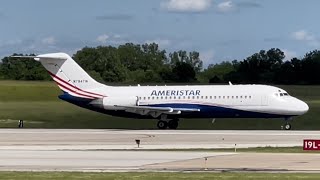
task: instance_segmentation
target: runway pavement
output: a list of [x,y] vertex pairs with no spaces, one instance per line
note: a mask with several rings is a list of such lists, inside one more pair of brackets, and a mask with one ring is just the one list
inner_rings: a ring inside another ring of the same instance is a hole
[[[182,130],[114,130],[42,129],[0,129],[0,170],[65,171],[202,171],[206,169],[216,171],[277,171],[286,172],[290,171],[315,172],[320,172],[320,154],[274,154],[252,153],[229,153],[199,152],[183,151],[184,149],[197,148],[202,148],[206,149],[215,148],[233,148],[237,143],[237,147],[291,146],[302,146],[303,139],[320,139],[320,131],[204,131]],[[140,139],[142,143],[138,149],[135,140]],[[181,151],[159,151],[165,149],[181,149]],[[157,151],[145,151],[150,149]],[[207,161],[205,165],[205,157],[207,157]]]
[[278,146],[280,147],[302,146],[303,139],[320,139],[320,131],[229,131],[175,130],[102,130],[80,129],[0,129],[0,149],[18,149],[20,148],[32,150],[55,150],[59,149],[70,150],[114,149],[136,149],[137,147],[135,140],[138,139],[142,142],[139,149],[182,149],[199,148],[203,149],[218,148],[233,148],[236,143],[238,148],[253,147]]

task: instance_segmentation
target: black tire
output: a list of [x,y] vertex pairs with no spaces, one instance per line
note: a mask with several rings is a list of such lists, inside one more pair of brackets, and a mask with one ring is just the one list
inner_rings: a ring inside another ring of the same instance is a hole
[[287,130],[291,130],[292,127],[290,123],[286,123],[284,126],[284,129]]
[[168,123],[169,130],[170,129],[177,129],[178,125],[179,124],[177,120],[170,120]]
[[166,129],[168,125],[169,124],[165,121],[160,120],[159,122],[158,120],[157,127],[160,129]]

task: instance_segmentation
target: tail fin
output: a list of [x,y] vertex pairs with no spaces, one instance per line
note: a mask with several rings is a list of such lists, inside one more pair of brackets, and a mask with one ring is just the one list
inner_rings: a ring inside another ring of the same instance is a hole
[[41,62],[41,63],[46,69],[53,79],[58,85],[60,89],[74,96],[85,98],[95,99],[96,98],[101,98],[105,96],[103,95],[92,92],[93,89],[97,89],[105,85],[100,84],[92,78],[67,54],[63,53],[52,53],[50,54],[45,54],[39,55],[34,57],[34,59]]

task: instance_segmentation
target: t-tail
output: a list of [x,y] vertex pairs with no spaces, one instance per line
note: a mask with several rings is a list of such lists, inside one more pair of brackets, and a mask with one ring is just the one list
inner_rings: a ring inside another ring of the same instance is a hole
[[14,56],[17,57],[23,57],[33,58],[41,63],[45,68],[53,79],[57,84],[61,90],[73,96],[82,98],[91,99],[103,98],[105,96],[94,91],[105,85],[98,82],[88,75],[69,55],[65,53],[51,53],[49,54],[44,54],[36,56]]

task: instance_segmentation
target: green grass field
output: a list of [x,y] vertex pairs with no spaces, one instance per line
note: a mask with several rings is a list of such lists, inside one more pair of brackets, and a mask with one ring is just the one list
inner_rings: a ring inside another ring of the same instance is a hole
[[[156,128],[156,120],[139,120],[113,117],[83,109],[62,101],[57,97],[61,92],[53,82],[36,82],[14,81],[0,81],[0,127],[17,127],[19,118],[25,120],[25,127],[40,128],[93,128],[148,129]],[[194,119],[190,120],[186,119],[180,121],[179,129],[278,129],[285,122],[281,119],[217,119],[213,125],[210,119]],[[318,118],[320,117],[320,86],[278,86],[288,91],[292,95],[297,97],[307,102],[310,107],[309,113],[299,117],[296,117],[292,123],[293,129],[306,130],[318,130],[320,126]]]
[[78,179],[85,180],[89,179],[96,180],[94,179],[105,180],[123,179],[128,180],[160,180],[164,179],[169,180],[186,180],[190,179],[205,180],[212,179],[227,180],[237,179],[238,180],[262,180],[266,179],[281,180],[289,180],[304,179],[302,180],[310,179],[319,180],[320,174],[304,173],[306,174],[300,173],[208,173],[204,172],[182,173],[169,173],[171,172],[149,173],[94,173],[60,172],[0,172],[0,179],[5,179],[26,180],[24,179],[41,180],[45,179],[47,180],[66,179],[70,180],[75,179],[80,180]]

